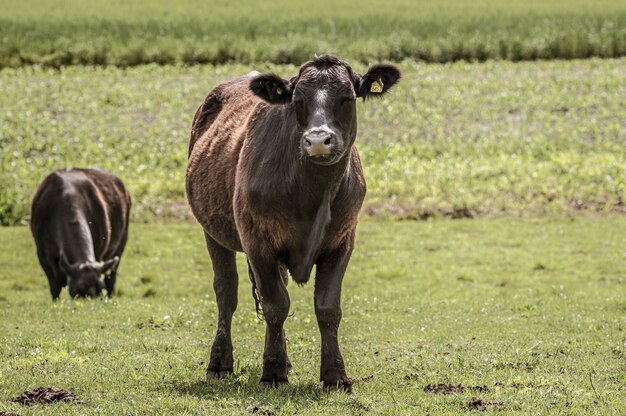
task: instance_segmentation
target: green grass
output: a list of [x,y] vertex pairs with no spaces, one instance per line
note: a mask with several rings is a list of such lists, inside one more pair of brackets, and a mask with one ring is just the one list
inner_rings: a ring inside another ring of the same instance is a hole
[[[359,145],[368,183],[366,214],[420,219],[431,216],[534,215],[568,214],[579,211],[600,213],[624,212],[626,173],[626,114],[624,72],[626,59],[510,63],[504,62],[439,64],[427,65],[405,61],[399,64],[405,76],[395,90],[384,99],[359,103]],[[27,223],[31,198],[39,182],[52,170],[69,166],[97,166],[109,169],[124,179],[134,199],[133,218],[147,221],[155,217],[185,217],[189,213],[184,194],[184,174],[191,120],[197,107],[215,84],[255,69],[276,71],[286,77],[296,74],[296,66],[237,65],[180,67],[151,65],[133,68],[69,67],[59,71],[34,67],[0,70],[0,224]],[[364,73],[367,67],[357,63],[355,69]]]
[[432,62],[496,59],[525,60],[561,58],[618,57],[626,55],[626,5],[625,1],[599,0],[591,2],[583,0],[483,0],[426,0],[422,1],[396,0],[382,4],[373,0],[340,2],[325,0],[255,2],[250,0],[216,1],[187,0],[174,3],[162,1],[130,1],[56,0],[1,0],[0,5],[0,67],[39,64],[54,66],[85,64],[130,66],[145,63],[187,63],[266,62],[299,64],[317,52],[333,52],[359,61],[415,59]]
[[[268,392],[257,391],[265,325],[256,318],[243,256],[239,256],[240,302],[234,321],[235,375],[226,381],[202,381],[217,318],[209,262],[199,225],[187,223],[132,224],[130,239],[118,279],[119,296],[110,301],[70,301],[65,289],[60,303],[52,303],[27,227],[0,227],[0,392],[0,410],[19,412],[24,415],[121,414],[332,414],[469,414],[464,405],[474,397],[503,403],[491,411],[506,414],[621,414],[626,407],[626,281],[626,218],[614,216],[567,219],[489,219],[450,221],[396,222],[366,219],[360,224],[357,246],[344,283],[343,302],[344,317],[339,335],[349,374],[355,379],[356,396],[323,392],[317,382],[319,359],[319,334],[313,312],[312,283],[302,288],[290,283],[291,313],[285,326],[294,370],[289,388]],[[84,404],[61,404],[23,409],[9,400],[28,389],[44,386],[65,388],[84,398]],[[424,392],[424,387],[433,382],[487,387],[488,391],[469,390],[453,395],[438,395]]]

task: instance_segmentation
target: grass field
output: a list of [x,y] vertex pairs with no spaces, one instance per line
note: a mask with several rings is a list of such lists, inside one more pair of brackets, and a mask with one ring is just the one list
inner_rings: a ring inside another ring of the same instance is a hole
[[[527,215],[561,214],[582,211],[603,213],[624,211],[626,170],[626,59],[510,63],[502,62],[423,65],[406,61],[399,64],[405,77],[386,99],[359,103],[359,141],[369,190],[365,208],[367,214],[415,218],[434,216]],[[69,166],[101,166],[119,175],[127,184],[134,199],[134,219],[147,220],[156,217],[184,217],[188,214],[183,185],[191,118],[209,90],[221,81],[247,73],[252,69],[272,70],[287,77],[296,73],[296,66],[237,65],[181,67],[151,65],[133,68],[68,67],[59,71],[34,67],[0,70],[0,199],[0,224],[27,223],[31,198],[38,183],[52,170]],[[367,66],[355,64],[355,69],[364,72]]]
[[[209,262],[199,225],[190,223],[134,224],[118,281],[119,296],[110,301],[69,301],[66,289],[56,305],[50,300],[45,277],[36,260],[34,246],[27,227],[0,227],[0,248],[0,272],[0,411],[16,411],[24,415],[145,414],[260,414],[264,415],[319,414],[470,414],[467,404],[473,397],[494,403],[483,410],[509,414],[622,414],[626,406],[626,236],[626,217],[521,220],[508,218],[449,221],[397,222],[365,219],[359,227],[357,246],[344,283],[343,301],[344,319],[339,332],[349,374],[355,379],[356,396],[323,392],[318,382],[319,334],[313,312],[312,283],[302,288],[290,283],[291,313],[286,325],[290,356],[294,368],[288,389],[266,392],[257,391],[265,325],[256,318],[243,256],[239,258],[240,302],[234,321],[235,375],[228,380],[205,383],[203,379],[217,316]],[[9,400],[25,390],[43,386],[61,387],[79,395],[85,403],[20,408]],[[466,390],[450,395],[427,393],[423,388],[433,383],[461,384]]]
[[[626,2],[622,0],[439,0],[256,2],[248,0],[185,1],[0,0],[0,226],[0,254],[0,410],[26,415],[200,415],[209,414],[266,415],[432,415],[465,413],[615,415],[626,412],[626,214],[626,203]],[[313,285],[289,285],[292,312],[286,322],[289,356],[294,367],[289,388],[259,392],[265,324],[256,315],[243,255],[239,257],[239,308],[232,323],[236,373],[225,381],[204,381],[217,315],[210,262],[199,225],[191,220],[183,189],[191,117],[210,89],[221,82],[257,69],[291,77],[312,54],[329,52],[347,58],[358,72],[366,72],[368,62],[391,61],[400,67],[404,78],[390,95],[358,105],[360,151],[368,185],[357,244],[344,284],[340,345],[357,394],[325,393],[318,382],[320,339],[313,308]],[[124,180],[133,198],[131,233],[113,300],[70,300],[66,288],[60,302],[53,303],[27,226],[30,213],[30,201],[38,183],[53,170],[71,166],[108,168]],[[84,402],[20,407],[10,399],[39,386],[59,387],[80,395]],[[445,385],[451,394],[430,391],[437,384]]]
[[178,2],[113,0],[105,3],[92,0],[1,0],[0,5],[0,67],[39,64],[54,66],[85,64],[130,66],[145,63],[239,63],[266,62],[299,64],[315,53],[331,52],[360,61],[413,59],[432,62],[497,59],[524,60],[560,58],[617,57],[626,55],[626,1],[547,0],[457,0],[389,1],[382,4],[373,0],[340,2],[321,0],[256,2],[248,0],[216,1],[187,0]]

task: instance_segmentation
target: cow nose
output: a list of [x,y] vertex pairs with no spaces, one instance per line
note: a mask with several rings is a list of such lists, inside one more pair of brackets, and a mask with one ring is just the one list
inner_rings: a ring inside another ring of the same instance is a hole
[[322,156],[331,154],[331,151],[336,142],[335,136],[332,132],[324,130],[312,131],[308,132],[304,135],[303,142],[304,148],[309,156]]

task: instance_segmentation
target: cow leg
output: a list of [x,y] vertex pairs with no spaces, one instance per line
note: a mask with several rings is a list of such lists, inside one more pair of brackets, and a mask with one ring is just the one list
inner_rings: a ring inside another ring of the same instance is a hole
[[352,251],[353,241],[349,242],[336,251],[325,254],[318,259],[314,295],[315,311],[321,335],[321,356],[320,379],[323,383],[324,388],[333,390],[340,389],[351,391],[352,381],[346,374],[344,363],[338,344],[338,329],[342,315],[340,303],[342,280]]
[[119,260],[115,266],[111,270],[108,277],[105,280],[105,288],[107,292],[107,295],[109,298],[113,296],[116,282],[117,272],[121,262],[122,256],[127,241],[128,235],[127,229],[119,245],[120,248],[106,259],[111,258],[118,256]]
[[215,240],[205,233],[205,237],[212,263],[214,274],[214,289],[218,305],[219,316],[216,335],[212,347],[210,360],[206,375],[207,379],[218,378],[223,378],[233,372],[233,350],[231,338],[231,327],[232,317],[237,307],[238,297],[238,277],[236,263],[236,253],[218,244]]
[[[285,291],[289,280],[289,273],[287,267],[283,264],[279,264],[279,272],[283,282],[284,282],[285,287]],[[286,337],[285,332],[283,327],[283,341],[285,352],[287,356],[286,360],[286,364],[288,372],[291,372],[293,368],[291,363],[288,357],[287,350],[286,341]]]
[[[256,279],[252,267],[248,261],[248,268],[251,279],[254,286],[253,289],[253,296],[255,296],[255,301],[260,301],[256,297],[258,292],[255,292],[256,288]],[[280,275],[284,283],[286,287],[288,283],[288,277],[289,277],[287,268],[283,265],[279,265],[279,271]],[[292,372],[292,365],[287,355],[286,367],[287,365],[288,372]],[[285,333],[283,327],[283,338],[284,348],[286,352],[286,338]],[[257,311],[258,313],[258,308]]]
[[290,302],[285,282],[278,263],[265,261],[249,257],[250,264],[254,273],[257,288],[259,292],[261,305],[266,324],[265,347],[263,357],[263,373],[259,385],[262,389],[288,384],[288,373],[291,365],[287,355],[285,336],[283,326],[289,312]]
[[49,287],[53,301],[58,299],[63,286],[59,278],[61,272],[58,265],[53,262],[49,262],[47,258],[43,252],[38,249],[37,253],[39,261],[45,273],[49,283]]
[[105,279],[105,288],[107,292],[107,296],[110,298],[114,294],[114,290],[116,281],[117,272],[121,258],[116,265],[111,269],[109,274]]

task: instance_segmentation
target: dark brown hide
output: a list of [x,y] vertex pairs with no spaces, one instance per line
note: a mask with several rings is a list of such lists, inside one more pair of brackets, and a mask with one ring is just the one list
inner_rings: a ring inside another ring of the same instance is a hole
[[[237,307],[237,275],[234,252],[243,251],[247,255],[253,282],[257,288],[267,327],[261,387],[287,383],[290,364],[286,351],[283,325],[288,313],[287,270],[298,284],[308,282],[312,267],[316,265],[315,308],[322,337],[321,379],[325,387],[350,389],[352,381],[347,377],[337,342],[337,331],[341,317],[340,298],[341,282],[353,248],[358,215],[366,190],[360,159],[354,143],[357,131],[355,99],[368,96],[372,76],[356,74],[346,62],[325,55],[305,64],[290,82],[271,74],[252,74],[221,84],[211,91],[197,112],[193,122],[186,181],[187,196],[194,214],[203,227],[214,270],[214,283],[219,311],[218,328],[207,373],[207,377],[221,377],[233,371],[233,361],[230,331],[232,315]],[[399,72],[394,66],[380,65],[375,67],[375,81],[386,83],[384,93],[399,79]]]
[[45,178],[38,188],[33,200],[32,207],[31,230],[36,244],[39,261],[47,276],[53,299],[57,299],[62,288],[69,284],[70,296],[97,296],[105,287],[109,296],[113,295],[119,261],[127,240],[131,200],[121,180],[109,172],[98,169],[67,169],[54,172]]

